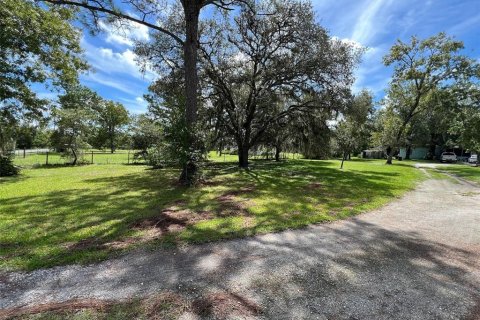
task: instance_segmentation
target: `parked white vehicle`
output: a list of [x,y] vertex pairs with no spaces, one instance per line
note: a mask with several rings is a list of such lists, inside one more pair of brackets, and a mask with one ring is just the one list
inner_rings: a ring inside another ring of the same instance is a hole
[[457,161],[457,157],[455,153],[453,152],[443,152],[441,155],[441,162],[455,162]]
[[477,154],[473,154],[469,157],[468,161],[469,163],[476,164],[478,163],[478,156]]

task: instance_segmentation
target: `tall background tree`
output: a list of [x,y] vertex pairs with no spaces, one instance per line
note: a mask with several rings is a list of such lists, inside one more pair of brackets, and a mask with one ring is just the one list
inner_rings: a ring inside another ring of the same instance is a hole
[[423,40],[413,36],[409,43],[398,41],[390,50],[389,54],[384,57],[384,62],[386,66],[394,65],[394,73],[387,92],[389,103],[396,113],[400,120],[395,139],[389,142],[392,144],[385,147],[389,150],[387,157],[387,164],[391,164],[394,152],[398,149],[407,127],[415,117],[424,111],[431,104],[425,103],[425,99],[432,90],[445,88],[451,86],[460,79],[468,78],[477,72],[478,64],[473,60],[461,54],[463,43],[455,40],[444,33],[439,34]]
[[29,1],[3,0],[0,8],[0,152],[5,153],[7,148],[13,147],[16,138],[18,126],[23,120],[33,121],[41,119],[48,105],[48,101],[39,97],[32,88],[32,84],[39,84],[60,90],[64,87],[77,82],[79,72],[88,68],[82,57],[82,52],[79,43],[81,33],[71,26],[74,16],[73,12],[65,8],[46,8]]
[[331,155],[331,150],[330,146],[333,133],[328,123],[328,121],[334,118],[333,114],[324,110],[314,110],[314,112],[306,113],[300,113],[295,115],[290,123],[292,136],[294,140],[295,152],[301,152],[305,158],[312,159],[328,159]]
[[128,112],[122,104],[114,101],[101,101],[95,109],[96,113],[98,129],[97,136],[101,145],[109,147],[112,154],[117,148],[118,139],[123,130],[125,130],[130,120]]
[[447,93],[451,96],[456,108],[449,128],[449,132],[452,136],[453,142],[472,152],[480,153],[480,68],[477,70],[476,77],[472,79],[466,79],[455,86]]
[[151,117],[146,114],[141,114],[132,118],[130,125],[128,130],[131,136],[132,140],[132,146],[134,150],[139,150],[143,153],[146,153],[149,148],[157,146],[158,144],[162,142],[162,127]]
[[67,89],[66,93],[59,97],[59,106],[53,109],[53,113],[56,129],[52,137],[58,150],[64,150],[66,154],[72,156],[72,166],[78,163],[80,149],[89,148],[88,138],[94,128],[95,114],[95,110],[102,101],[100,97],[94,92],[87,88],[82,86],[72,86]]
[[248,158],[249,150],[260,142],[267,131],[287,117],[318,112],[331,113],[348,98],[353,78],[352,72],[359,54],[354,47],[341,41],[330,38],[327,32],[315,20],[313,9],[309,3],[294,1],[266,1],[257,1],[253,8],[245,7],[232,18],[228,17],[217,29],[210,28],[215,34],[208,38],[209,47],[202,47],[202,59],[203,73],[206,83],[205,94],[215,111],[216,119],[225,130],[224,134],[233,137],[237,145],[240,167],[248,167]]
[[368,146],[370,136],[372,128],[372,116],[374,112],[373,101],[373,96],[367,91],[365,90],[353,96],[345,111],[343,112],[342,117],[337,123],[335,130],[335,142],[342,157],[341,168],[343,168],[343,164],[346,159],[350,159],[351,152],[358,152],[362,149]]
[[399,140],[403,139],[403,134],[399,139],[398,135],[398,128],[401,126],[402,120],[398,115],[393,107],[383,100],[383,108],[376,112],[375,117],[374,123],[374,127],[371,140],[372,140],[371,144],[376,147],[381,147],[386,154],[389,155],[393,153],[392,146],[395,146]]
[[[352,71],[359,53],[352,45],[330,38],[325,30],[315,22],[314,12],[309,2],[289,1],[259,1],[251,6],[245,6],[229,15],[218,16],[202,25],[200,72],[202,84],[202,108],[200,113],[208,115],[209,119],[203,122],[210,122],[218,134],[232,138],[237,146],[240,167],[248,167],[248,151],[262,141],[265,134],[285,117],[322,110],[327,113],[340,106],[342,100],[349,96],[350,85],[353,80]],[[154,44],[142,48],[138,54],[147,56],[149,61],[160,61],[154,65],[164,66],[167,62],[170,69],[169,78],[160,80],[153,93],[157,96],[156,103],[165,104],[171,101],[172,89],[163,85],[169,81],[175,81],[181,54],[179,50],[167,56],[156,49],[170,46],[168,37],[159,35]],[[226,139],[218,137],[219,142]]]

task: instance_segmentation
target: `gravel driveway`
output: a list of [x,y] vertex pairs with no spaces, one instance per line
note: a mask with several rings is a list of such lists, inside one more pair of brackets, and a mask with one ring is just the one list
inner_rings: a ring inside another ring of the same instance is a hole
[[120,258],[89,266],[67,266],[27,273],[11,273],[0,277],[0,309],[80,298],[117,299],[146,296],[155,292],[167,291],[179,294],[189,299],[219,292],[234,296],[236,300],[256,304],[262,312],[250,317],[275,319],[480,319],[480,188],[464,182],[456,183],[450,179],[438,180],[431,179],[424,182],[414,191],[378,210],[347,220],[297,230],[175,250],[137,251]]

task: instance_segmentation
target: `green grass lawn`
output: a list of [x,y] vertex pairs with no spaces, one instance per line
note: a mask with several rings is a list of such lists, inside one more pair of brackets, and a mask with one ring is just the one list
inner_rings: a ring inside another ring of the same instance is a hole
[[123,165],[92,165],[73,167],[49,167],[23,170],[20,176],[0,179],[0,270],[17,269],[29,270],[69,263],[81,263],[101,260],[139,245],[155,246],[205,242],[301,227],[309,224],[336,220],[378,207],[409,190],[423,177],[421,172],[408,165],[385,166],[383,160],[354,160],[346,162],[344,170],[339,170],[339,161],[288,160],[277,163],[270,161],[254,161],[250,170],[239,170],[234,162],[222,162],[217,158],[205,167],[205,181],[201,186],[189,189],[180,186],[176,183],[179,172],[173,169],[151,169],[145,166]]
[[480,167],[476,167],[464,165],[463,164],[459,164],[457,165],[447,166],[443,166],[439,167],[439,170],[448,172],[455,175],[470,181],[480,184]]
[[[16,155],[13,159],[14,164],[23,167],[40,166],[46,164],[46,154],[43,153],[39,154],[35,153],[33,154],[27,154],[25,158],[21,155]],[[52,165],[57,165],[64,164],[66,160],[61,154],[57,153],[49,152],[48,159],[48,163]]]

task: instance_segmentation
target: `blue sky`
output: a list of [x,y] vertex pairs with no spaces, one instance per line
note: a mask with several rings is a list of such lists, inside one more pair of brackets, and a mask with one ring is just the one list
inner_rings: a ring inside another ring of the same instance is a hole
[[[357,70],[354,90],[366,88],[374,92],[377,98],[381,98],[391,75],[391,69],[382,66],[382,58],[398,38],[407,41],[412,34],[424,38],[444,31],[465,43],[465,54],[480,60],[480,0],[314,0],[313,3],[320,23],[329,30],[331,35],[339,38],[356,42],[368,48],[362,63]],[[152,72],[142,74],[136,64],[131,38],[150,40],[147,27],[141,26],[133,26],[130,31],[119,33],[113,28],[107,25],[103,25],[104,32],[94,37],[85,32],[81,43],[88,61],[95,71],[81,77],[82,83],[97,91],[102,97],[123,103],[131,113],[146,112],[146,104],[142,97],[147,91],[148,84],[156,77]]]

